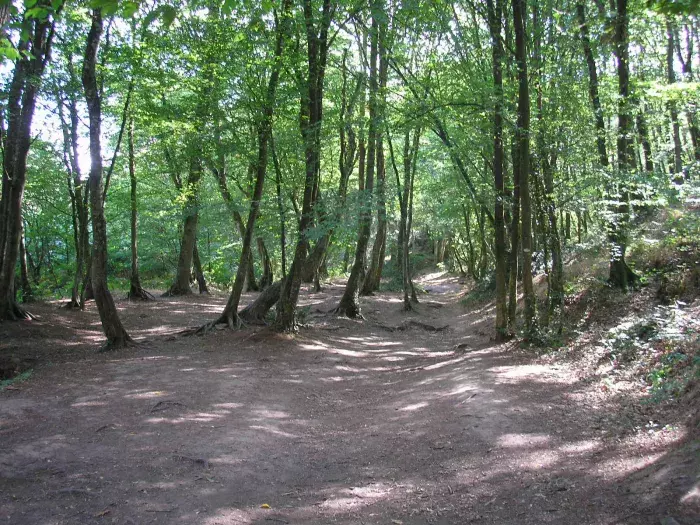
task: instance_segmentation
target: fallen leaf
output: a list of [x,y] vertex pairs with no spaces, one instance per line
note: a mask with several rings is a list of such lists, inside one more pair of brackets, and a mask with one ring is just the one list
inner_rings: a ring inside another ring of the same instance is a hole
[[270,509],[271,508],[269,504],[265,503],[261,505],[260,508],[266,509]]
[[111,513],[111,511],[110,509],[106,509],[102,511],[96,514],[95,513],[95,517],[102,517],[107,515]]

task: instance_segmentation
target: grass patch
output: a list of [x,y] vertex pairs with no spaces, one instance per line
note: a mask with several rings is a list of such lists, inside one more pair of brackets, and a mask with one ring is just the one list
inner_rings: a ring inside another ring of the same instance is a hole
[[33,370],[29,369],[19,374],[12,378],[7,379],[0,381],[0,390],[3,390],[9,386],[27,381],[33,374]]

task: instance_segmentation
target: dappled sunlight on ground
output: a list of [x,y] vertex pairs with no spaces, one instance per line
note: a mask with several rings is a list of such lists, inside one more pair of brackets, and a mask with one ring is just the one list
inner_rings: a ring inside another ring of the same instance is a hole
[[[363,299],[366,322],[351,321],[328,314],[342,288],[328,284],[321,295],[303,289],[301,303],[312,308],[309,323],[297,337],[280,336],[260,327],[241,332],[218,330],[204,337],[174,337],[179,327],[198,326],[221,310],[226,295],[166,299],[144,304],[120,302],[126,326],[149,343],[117,354],[80,354],[80,349],[101,342],[96,311],[66,312],[47,306],[45,317],[68,320],[54,337],[58,359],[17,390],[0,393],[0,519],[13,523],[73,523],[94,522],[183,524],[344,523],[456,524],[473,522],[512,525],[535,523],[653,523],[670,512],[684,525],[696,516],[700,489],[686,466],[668,450],[687,438],[681,425],[659,437],[635,430],[639,417],[620,433],[601,416],[614,417],[616,408],[588,400],[588,387],[565,368],[546,365],[490,341],[486,326],[491,321],[492,305],[469,311],[457,302],[462,288],[457,279],[441,272],[420,280],[445,306],[418,305],[416,313],[400,313],[398,293]],[[415,326],[394,330],[407,318],[447,330],[434,332]]]

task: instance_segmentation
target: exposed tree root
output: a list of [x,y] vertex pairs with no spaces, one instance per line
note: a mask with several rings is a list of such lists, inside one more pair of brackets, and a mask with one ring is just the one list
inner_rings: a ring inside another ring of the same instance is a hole
[[629,287],[634,288],[638,283],[640,279],[638,275],[627,265],[624,259],[611,261],[610,266],[610,272],[608,280],[608,284],[613,287],[625,290]]
[[71,300],[67,301],[63,306],[63,308],[70,310],[77,309],[81,309],[80,301],[71,299]]
[[0,311],[0,321],[4,320],[8,321],[31,320],[37,319],[36,317],[28,311],[21,307],[15,302],[11,301],[9,305],[8,305]]
[[191,335],[205,335],[214,330],[219,325],[225,324],[230,330],[241,330],[247,326],[236,312],[224,312],[221,316],[216,319],[197,328],[185,330],[179,333],[186,336]]
[[360,309],[356,304],[348,305],[344,305],[341,303],[340,305],[330,312],[338,316],[343,317],[343,316],[352,319],[361,320],[365,320],[365,317],[361,313]]
[[146,290],[141,287],[136,287],[132,286],[127,294],[126,298],[129,300],[152,301],[156,300],[155,296]]
[[192,294],[192,290],[189,287],[185,288],[181,288],[173,285],[169,290],[163,293],[161,297],[170,297],[190,295]]
[[398,331],[405,331],[410,329],[414,327],[422,329],[429,332],[439,332],[447,330],[449,328],[449,324],[441,327],[436,327],[428,324],[413,320],[408,320],[395,327],[379,324],[380,327],[391,332]]
[[99,353],[103,353],[125,349],[137,346],[137,343],[127,335],[125,337],[121,337],[113,340],[109,340],[104,343],[98,350]]

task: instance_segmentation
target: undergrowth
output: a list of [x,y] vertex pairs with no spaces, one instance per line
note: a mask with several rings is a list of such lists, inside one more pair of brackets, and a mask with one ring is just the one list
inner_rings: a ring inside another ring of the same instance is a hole
[[630,381],[640,386],[648,402],[656,403],[679,398],[700,380],[700,216],[698,204],[691,191],[682,198],[684,205],[676,208],[659,210],[639,227],[634,245],[630,247],[628,259],[640,277],[642,288],[626,294],[609,288],[602,279],[606,268],[604,243],[598,242],[599,254],[590,246],[571,254],[575,263],[566,286],[568,349],[589,362],[597,375],[607,383]]

